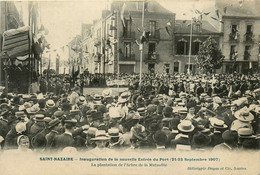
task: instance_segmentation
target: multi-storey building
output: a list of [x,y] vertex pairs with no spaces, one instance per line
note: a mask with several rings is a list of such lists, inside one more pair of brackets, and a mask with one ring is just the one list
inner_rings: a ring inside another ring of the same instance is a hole
[[[184,72],[186,73],[188,69],[189,63],[190,65],[190,69],[193,73],[197,72],[195,62],[195,58],[198,53],[201,44],[210,36],[219,44],[220,36],[221,38],[222,33],[217,31],[209,22],[205,21],[196,22],[192,22],[192,29],[191,26],[191,20],[176,20],[175,24],[174,41],[174,58],[171,62],[173,72],[180,72],[178,73]],[[189,52],[189,51],[190,45],[191,47],[191,56]],[[190,56],[190,62],[189,60],[189,56]]]
[[[140,38],[143,33],[143,31],[150,32],[149,37],[149,41],[144,44],[143,53],[142,71],[145,73],[150,71],[157,72],[163,72],[169,64],[169,60],[173,59],[173,29],[175,18],[175,14],[162,7],[159,3],[151,1],[144,2],[130,1],[125,2],[113,2],[111,5],[109,10],[104,10],[101,19],[94,22],[91,28],[91,33],[88,38],[84,38],[83,44],[85,42],[88,49],[88,55],[89,63],[91,64],[90,60],[94,57],[90,71],[104,73],[102,72],[110,73],[123,72],[127,73],[140,72],[140,51],[137,43],[140,43]],[[144,7],[144,12],[143,29],[142,26],[142,13]],[[122,11],[123,6],[125,6],[125,10]],[[91,45],[95,45],[93,49]]]
[[239,2],[237,1],[225,1],[217,0],[215,4],[211,11],[211,15],[216,15],[213,17],[217,17],[216,12],[218,12],[219,16],[219,21],[213,20],[209,20],[219,31],[223,32],[223,36],[220,41],[222,44],[221,49],[225,58],[223,65],[220,72],[227,73],[231,73],[235,72],[247,74],[251,71],[255,72],[259,70],[259,56],[260,50],[259,46],[260,38],[260,10],[259,12],[260,2],[258,1],[251,1],[247,0]]

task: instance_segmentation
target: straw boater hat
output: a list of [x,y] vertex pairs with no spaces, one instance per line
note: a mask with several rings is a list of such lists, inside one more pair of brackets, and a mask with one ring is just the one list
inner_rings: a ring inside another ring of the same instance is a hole
[[102,93],[102,94],[105,98],[110,97],[111,97],[112,93],[112,89],[104,89]]
[[42,114],[36,114],[35,117],[35,121],[44,121],[44,115]]
[[116,138],[121,136],[121,133],[119,133],[119,129],[116,128],[112,128],[108,130],[108,136],[111,138]]
[[95,138],[93,138],[90,140],[97,141],[102,141],[102,140],[106,141],[110,139],[107,135],[105,131],[106,130],[97,130],[95,133]]
[[249,112],[249,110],[245,108],[243,108],[238,111],[236,111],[234,115],[235,117],[236,118],[241,121],[248,122],[253,120],[254,118],[253,114]]
[[224,122],[225,121],[215,118],[210,118],[209,120],[212,127],[220,129],[224,129],[228,127]]
[[253,135],[253,133],[252,129],[248,128],[242,128],[238,129],[237,133],[238,131],[238,136],[241,138],[255,138],[257,137]]
[[182,120],[184,121],[181,121],[180,125],[179,123],[177,127],[180,131],[185,132],[192,132],[194,130],[194,126],[192,125],[191,121],[187,120]]
[[26,116],[24,112],[22,111],[18,111],[20,112],[15,112],[15,116],[18,118],[24,118]]
[[46,105],[46,106],[50,108],[55,106],[55,104],[53,100],[47,100]]
[[79,99],[78,103],[79,102],[81,104],[85,103],[86,102],[86,98],[84,96],[80,96]]
[[57,118],[55,119],[53,119],[53,120],[49,122],[48,127],[51,128],[59,124],[60,122],[61,121]]

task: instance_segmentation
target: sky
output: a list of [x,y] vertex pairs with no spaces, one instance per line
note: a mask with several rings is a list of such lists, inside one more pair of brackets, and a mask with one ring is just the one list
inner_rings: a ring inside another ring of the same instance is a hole
[[[60,53],[61,47],[66,46],[75,36],[81,32],[81,24],[86,23],[90,24],[96,19],[100,19],[102,10],[106,9],[110,0],[102,0],[96,1],[92,0],[64,1],[59,1],[38,1],[40,21],[49,32],[46,36],[46,40],[51,44],[51,49],[57,49]],[[175,13],[176,13],[176,19],[191,19],[191,10],[193,7],[200,10],[204,8],[215,0],[157,0],[162,6]],[[23,20],[25,24],[28,24],[28,1],[17,1],[15,3],[19,12],[22,12]]]

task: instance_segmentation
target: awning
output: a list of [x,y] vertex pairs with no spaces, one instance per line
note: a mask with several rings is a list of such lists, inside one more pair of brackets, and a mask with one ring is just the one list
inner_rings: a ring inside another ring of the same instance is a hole
[[30,40],[29,33],[30,29],[27,25],[27,27],[23,27],[16,29],[12,29],[4,32],[3,35],[3,46],[2,51],[6,53],[10,58],[14,58],[18,56],[24,56],[28,54],[29,54],[29,48]]

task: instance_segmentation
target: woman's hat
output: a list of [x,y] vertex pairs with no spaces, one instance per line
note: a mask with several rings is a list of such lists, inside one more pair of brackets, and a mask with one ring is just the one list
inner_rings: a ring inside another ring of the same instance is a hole
[[192,125],[191,121],[188,120],[185,120],[181,121],[181,122],[177,127],[180,131],[185,132],[192,132],[194,130],[194,126]]
[[253,114],[249,112],[249,110],[245,108],[243,108],[238,111],[236,111],[234,115],[235,117],[236,118],[241,121],[248,122],[248,121],[252,121],[254,118]]
[[106,130],[97,130],[95,133],[95,138],[93,138],[90,140],[96,141],[109,140],[110,139],[107,135],[105,131]]

